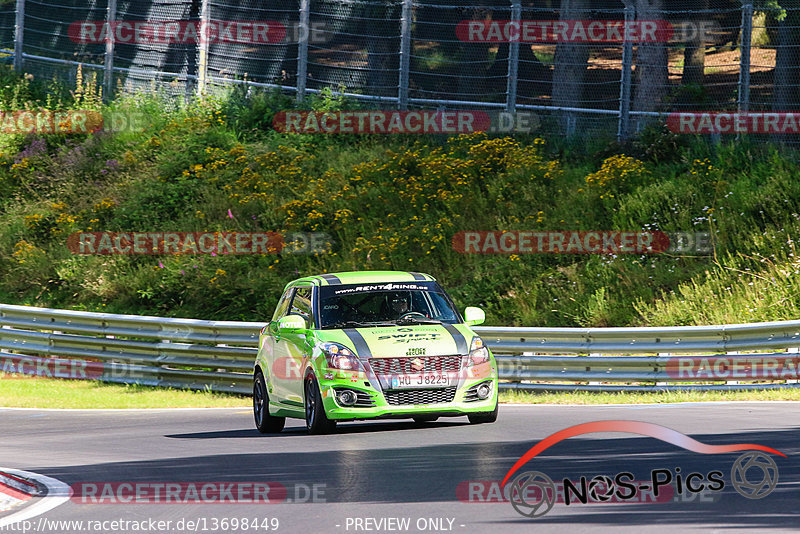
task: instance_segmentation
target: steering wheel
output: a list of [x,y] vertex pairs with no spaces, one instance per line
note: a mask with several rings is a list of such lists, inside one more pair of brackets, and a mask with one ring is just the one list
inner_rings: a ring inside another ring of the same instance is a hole
[[402,320],[408,317],[413,316],[418,316],[424,318],[422,319],[427,319],[427,317],[422,313],[415,311],[411,311],[405,313],[400,316],[399,320]]

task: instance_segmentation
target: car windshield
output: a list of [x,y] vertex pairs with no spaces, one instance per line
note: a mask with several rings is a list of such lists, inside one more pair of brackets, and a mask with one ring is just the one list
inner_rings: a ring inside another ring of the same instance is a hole
[[450,299],[436,282],[413,282],[409,283],[362,284],[322,286],[319,292],[319,311],[321,328],[345,328],[349,327],[423,323],[457,323],[460,319]]

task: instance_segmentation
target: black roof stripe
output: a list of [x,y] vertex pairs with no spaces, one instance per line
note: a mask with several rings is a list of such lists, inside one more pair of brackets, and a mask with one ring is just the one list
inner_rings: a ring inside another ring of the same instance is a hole
[[348,329],[343,329],[344,334],[347,335],[353,344],[359,359],[367,359],[372,357],[371,351],[368,344],[360,333],[355,329],[352,328]]
[[415,272],[409,272],[410,275],[412,275],[415,281],[424,281],[428,279],[423,274]]
[[329,285],[341,285],[342,283],[340,279],[336,276],[332,274],[325,274],[318,276],[321,278],[328,281]]
[[467,354],[468,350],[467,342],[463,335],[458,330],[454,325],[447,323],[443,323],[443,327],[450,333],[454,340],[456,345],[457,354]]

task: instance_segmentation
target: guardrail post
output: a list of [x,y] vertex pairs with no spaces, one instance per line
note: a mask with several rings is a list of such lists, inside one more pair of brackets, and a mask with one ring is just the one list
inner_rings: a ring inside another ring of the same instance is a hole
[[200,17],[200,38],[198,54],[198,80],[197,93],[200,98],[207,92],[208,62],[210,44],[208,38],[210,34],[208,26],[210,22],[210,13],[211,11],[210,0],[201,0]]
[[[617,139],[620,142],[624,141],[629,134],[630,122],[631,89],[632,77],[633,49],[632,41],[626,38],[623,43],[620,88],[619,117]],[[635,8],[633,4],[627,1],[624,10],[625,28],[630,27],[633,23],[635,19]]]
[[[599,386],[603,383],[599,381],[589,381],[588,384],[590,386]],[[589,357],[602,357],[602,353],[589,353]],[[588,373],[592,371],[592,367],[590,366],[586,366],[584,370]]]
[[297,79],[296,90],[297,88],[296,101],[299,103],[305,99],[307,78],[308,58],[310,7],[310,0],[300,0],[299,26],[298,56],[297,65]]
[[[508,69],[506,111],[511,112],[515,111],[517,96],[520,38],[512,41],[509,44]],[[512,9],[511,10],[511,21],[519,24],[521,20],[521,5],[520,0],[511,0]]]
[[[660,372],[660,368],[657,362],[657,358],[662,357],[670,357],[672,353],[657,353],[657,355],[654,359],[653,367],[653,371],[656,375]],[[668,382],[655,380],[655,387],[664,386],[668,386],[669,384]]]
[[103,96],[103,101],[109,102],[113,95],[113,72],[115,41],[115,32],[113,30],[117,15],[117,0],[108,0],[107,14],[106,19],[107,29],[105,46]]
[[21,72],[23,67],[23,41],[24,29],[25,7],[25,0],[17,0],[16,5],[15,31],[14,52],[14,61],[13,65],[16,72]]
[[[727,380],[725,385],[739,385],[740,381],[738,380]],[[726,355],[739,355],[740,353],[741,352],[735,351],[726,351]]]
[[[793,353],[795,354],[800,353],[800,348],[796,347],[789,347],[791,348],[787,348],[787,353]],[[794,379],[788,379],[784,382],[787,384],[796,384],[800,383],[800,380]]]
[[741,34],[740,57],[739,73],[738,96],[738,112],[747,112],[749,109],[750,97],[750,78],[751,56],[751,42],[752,30],[753,6],[750,0],[743,0],[741,24]]
[[410,75],[411,32],[413,0],[403,0],[401,20],[400,66],[399,75],[398,100],[398,106],[400,110],[406,110],[408,106]]

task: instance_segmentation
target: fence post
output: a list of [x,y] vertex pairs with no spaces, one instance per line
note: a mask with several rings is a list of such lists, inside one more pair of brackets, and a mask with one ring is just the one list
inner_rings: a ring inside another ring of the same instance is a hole
[[[513,112],[516,106],[517,96],[520,39],[515,39],[510,42],[509,47],[508,68],[507,91],[506,111]],[[512,9],[511,10],[511,21],[520,24],[521,18],[521,5],[520,0],[511,0]]]
[[575,135],[577,127],[577,115],[573,112],[567,112],[566,115],[566,133],[565,131],[567,137],[571,137]]
[[753,7],[751,0],[743,0],[742,10],[741,29],[740,62],[739,69],[738,104],[738,112],[746,112],[749,110],[750,96],[750,78],[751,56],[751,41],[752,29]]
[[107,16],[106,17],[107,30],[105,46],[103,96],[104,101],[108,102],[111,100],[113,91],[113,71],[115,43],[115,33],[113,30],[117,14],[117,0],[108,0]]
[[[632,74],[633,46],[632,41],[627,39],[627,34],[623,43],[622,58],[622,69],[620,83],[620,93],[619,118],[617,140],[621,142],[625,140],[629,134]],[[630,1],[626,1],[624,10],[625,28],[629,27],[633,24],[635,17],[635,7]]]
[[308,60],[308,49],[310,10],[310,0],[301,0],[300,5],[299,23],[300,25],[299,31],[297,73],[297,92],[296,99],[298,103],[302,102],[305,98],[306,91]]
[[15,31],[14,58],[14,71],[21,72],[23,65],[23,39],[24,29],[25,7],[25,0],[17,0],[16,5]]
[[409,87],[410,75],[411,32],[412,16],[412,4],[413,0],[403,0],[401,20],[400,68],[399,77],[398,102],[399,109],[404,110],[408,108]]
[[198,80],[197,93],[200,98],[207,92],[208,60],[210,43],[209,42],[210,4],[210,0],[201,0],[200,15],[200,36],[198,60]]

